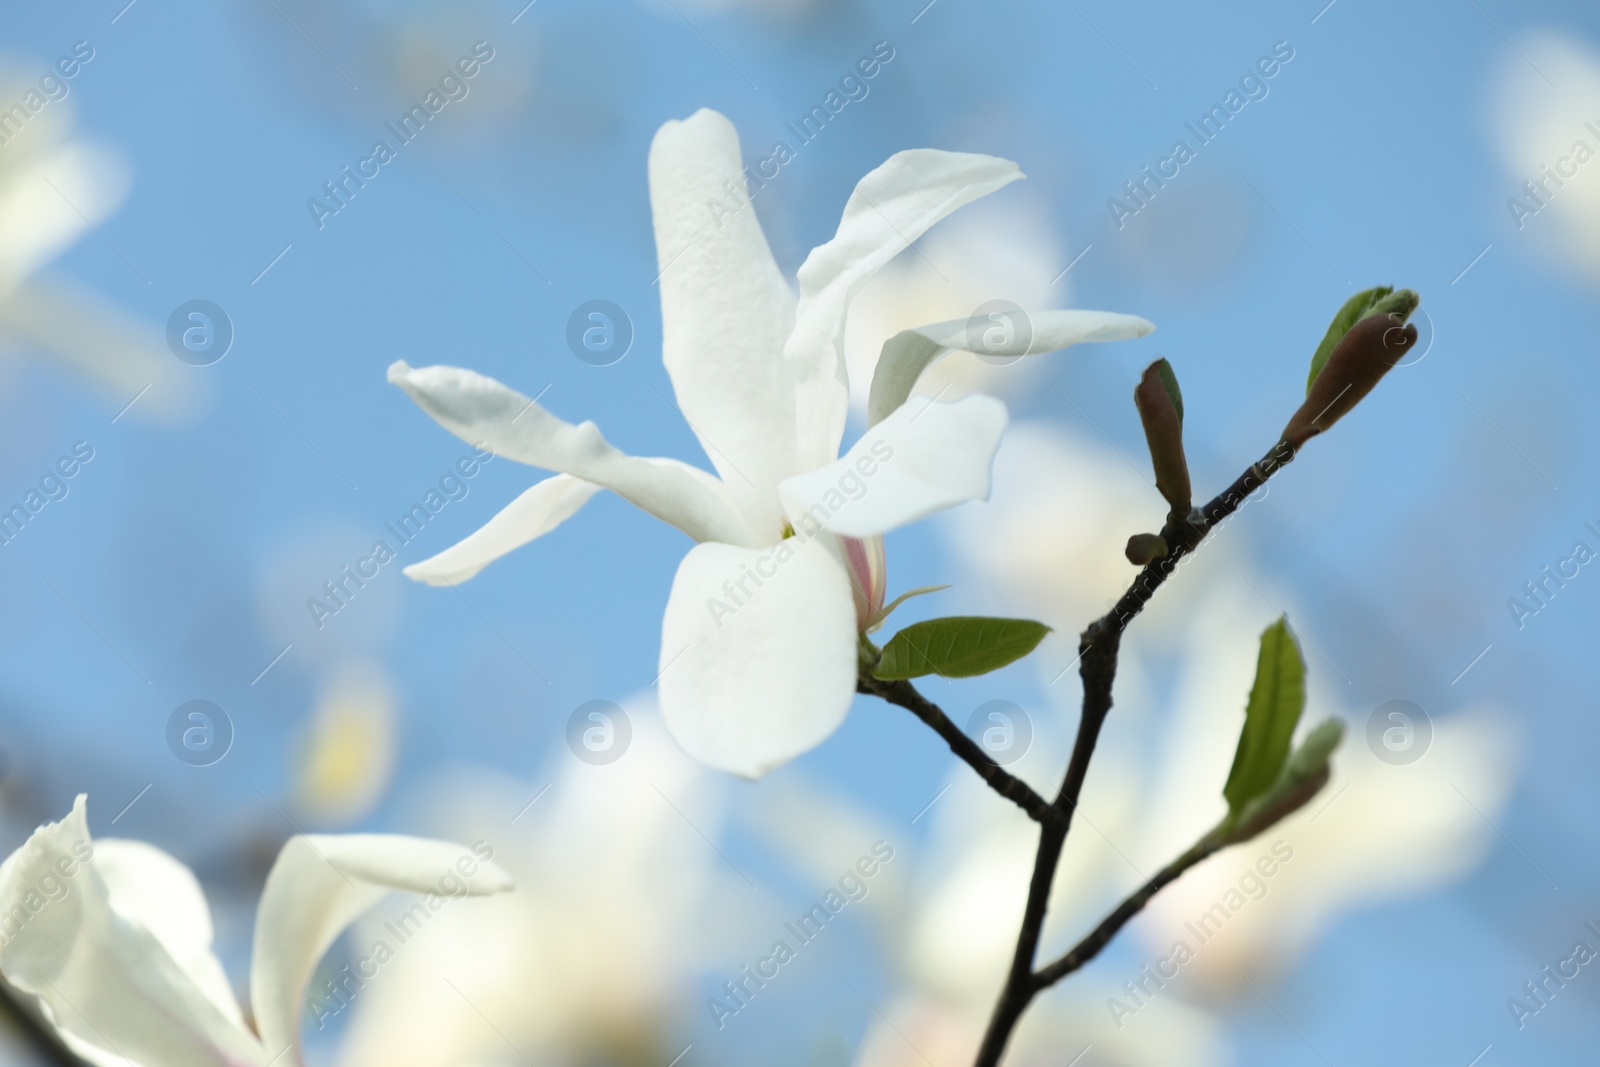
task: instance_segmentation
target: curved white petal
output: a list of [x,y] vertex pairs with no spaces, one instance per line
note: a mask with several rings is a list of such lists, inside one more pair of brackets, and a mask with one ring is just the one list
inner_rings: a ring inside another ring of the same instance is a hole
[[574,514],[602,487],[590,482],[562,474],[543,480],[525,491],[468,537],[433,556],[404,568],[403,573],[414,580],[437,586],[455,584],[472,578],[490,563],[552,530]]
[[798,272],[800,295],[794,330],[783,352],[797,379],[797,424],[799,458],[803,469],[811,469],[836,457],[848,410],[848,392],[843,351],[843,334],[849,306],[857,293],[883,265],[952,211],[1024,176],[1014,162],[985,155],[918,149],[899,152],[862,179],[847,202],[835,238],[813,250]]
[[1145,336],[1156,328],[1140,316],[1109,312],[1084,310],[1048,310],[1023,313],[1027,325],[995,332],[970,319],[954,320],[902,331],[884,343],[874,374],[868,404],[868,425],[876,425],[904,403],[924,369],[950,351],[963,349],[991,356],[1018,357],[1056,351],[1078,343],[1130,339]]
[[948,404],[917,396],[868,431],[842,458],[784,482],[779,489],[795,529],[821,527],[834,533],[859,538],[878,535],[958,504],[989,498],[993,460],[1008,420],[1005,405],[993,398],[978,393]]
[[857,670],[857,636],[853,595],[834,537],[801,534],[760,550],[706,543],[693,548],[678,568],[664,618],[659,683],[662,714],[672,735],[690,756],[710,766],[754,778],[820,743],[842,723],[852,702]]
[[[0,866],[0,971],[14,988],[38,998],[44,1012],[73,1047],[92,1051],[97,1062],[114,1062],[117,1055],[135,1064],[168,1067],[233,1067],[266,1063],[261,1046],[195,984],[166,948],[167,941],[195,945],[207,931],[195,926],[185,935],[173,929],[179,918],[169,912],[156,921],[164,933],[159,938],[137,919],[112,906],[110,890],[99,872],[87,826],[85,796],[79,795],[70,814],[60,822],[42,826]],[[119,890],[118,901],[131,912],[153,914],[150,906]]]
[[379,901],[391,889],[427,894],[411,911],[424,920],[461,896],[479,896],[512,889],[511,878],[497,864],[453,843],[404,836],[359,834],[294,836],[285,844],[265,882],[256,922],[251,975],[251,999],[258,1031],[270,1056],[298,1044],[300,1011],[308,980],[328,947],[355,918]]
[[94,864],[107,889],[111,906],[118,914],[145,927],[226,1018],[243,1029],[244,1017],[223,966],[212,950],[214,931],[209,907],[197,878],[187,867],[166,852],[141,840],[103,839],[94,843]]
[[607,488],[700,541],[752,544],[757,543],[722,484],[712,476],[676,461],[643,459],[626,455],[606,442],[592,421],[574,425],[561,420],[521,394],[488,377],[469,370],[441,365],[415,369],[399,360],[388,368],[388,380],[404,389],[431,417],[463,440],[516,461],[578,477]]
[[782,515],[774,487],[796,471],[794,381],[781,353],[794,321],[795,299],[772,256],[747,193],[738,136],[732,124],[720,113],[703,108],[686,120],[666,122],[656,134],[649,153],[649,184],[660,275],[663,359],[684,414],[745,517],[762,541],[778,538]]

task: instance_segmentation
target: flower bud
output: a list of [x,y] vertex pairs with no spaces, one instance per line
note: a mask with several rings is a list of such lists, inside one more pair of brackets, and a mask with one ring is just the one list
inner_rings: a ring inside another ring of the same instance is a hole
[[1378,304],[1396,306],[1398,310],[1376,311],[1355,323],[1336,344],[1324,365],[1311,384],[1305,401],[1284,429],[1281,439],[1297,449],[1309,438],[1327,430],[1368,394],[1386,372],[1397,364],[1418,338],[1416,326],[1405,324],[1405,318],[1416,305],[1416,294],[1403,290]]
[[1167,554],[1168,546],[1165,540],[1158,534],[1143,533],[1130,536],[1125,549],[1125,555],[1129,562],[1137,566],[1143,566]]
[[1147,367],[1134,394],[1152,458],[1157,488],[1175,513],[1185,514],[1190,510],[1192,490],[1182,440],[1182,398],[1169,362],[1163,358]]
[[882,536],[864,538],[840,537],[851,582],[856,610],[858,631],[864,632],[883,607],[886,590],[886,558]]

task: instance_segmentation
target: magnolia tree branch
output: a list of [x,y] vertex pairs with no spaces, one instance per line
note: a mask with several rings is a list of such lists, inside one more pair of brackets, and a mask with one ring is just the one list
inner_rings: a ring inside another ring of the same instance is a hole
[[1037,990],[1043,990],[1089,962],[1105,947],[1122,927],[1144,908],[1157,893],[1184,873],[1226,846],[1231,841],[1220,835],[1208,835],[1157,873],[1142,887],[1127,898],[1065,955],[1034,973],[1033,983]]
[[[1078,734],[1060,789],[1050,806],[1059,817],[1041,821],[1041,832],[1025,910],[1012,963],[977,1057],[976,1067],[996,1067],[1017,1021],[1037,993],[1086,961],[1167,882],[1146,886],[1150,893],[1118,919],[1127,902],[1103,922],[1085,946],[1104,928],[1104,939],[1086,955],[1063,969],[1061,960],[1043,972],[1033,971],[1053,880],[1101,728],[1111,708],[1121,635],[1160,587],[1209,532],[1234,513],[1251,494],[1295,457],[1295,447],[1282,441],[1273,450],[1238,477],[1233,484],[1193,514],[1171,517],[1162,534],[1169,551],[1148,564],[1107,614],[1089,625],[1081,634],[1079,662],[1084,691]],[[1043,974],[1060,970],[1044,982]],[[1186,866],[1172,872],[1169,882]]]
[[996,1067],[1016,1024],[1035,995],[1087,963],[1166,885],[1237,838],[1210,833],[1125,900],[1067,954],[1040,970],[1034,968],[1054,877],[1103,724],[1111,711],[1121,635],[1159,589],[1208,534],[1238,510],[1248,497],[1295,457],[1296,446],[1284,440],[1207,504],[1185,515],[1173,514],[1160,534],[1167,551],[1147,564],[1111,609],[1080,634],[1079,667],[1084,693],[1078,732],[1065,774],[1055,797],[1048,802],[1023,781],[1002,769],[935,704],[927,699],[907,680],[883,681],[862,670],[857,690],[908,709],[930,727],[999,794],[1015,803],[1040,824],[1040,838],[1013,960],[978,1055],[975,1067]]
[[1014,802],[1037,821],[1046,821],[1056,816],[1056,810],[1026,783],[1005,771],[990,759],[980,746],[957,727],[939,707],[928,700],[907,680],[888,682],[873,678],[864,671],[858,683],[858,692],[878,696],[890,703],[908,709],[943,738],[955,754],[969,764],[989,786],[1002,796]]

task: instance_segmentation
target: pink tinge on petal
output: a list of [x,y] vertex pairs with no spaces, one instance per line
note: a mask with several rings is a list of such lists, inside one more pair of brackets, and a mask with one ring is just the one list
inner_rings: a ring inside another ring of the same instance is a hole
[[864,539],[845,537],[841,539],[849,569],[857,616],[858,630],[864,631],[872,618],[883,606],[886,590],[886,559],[883,539],[880,535]]

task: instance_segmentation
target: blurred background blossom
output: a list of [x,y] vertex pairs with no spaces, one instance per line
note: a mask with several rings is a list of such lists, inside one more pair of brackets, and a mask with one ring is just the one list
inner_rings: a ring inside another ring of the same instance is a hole
[[[382,380],[392,359],[475,366],[570,417],[603,414],[620,448],[703,463],[662,372],[644,153],[657,126],[707,105],[729,114],[752,150],[789,138],[797,155],[754,204],[785,272],[831,233],[852,182],[895,150],[926,145],[1015,158],[1030,179],[955,216],[888,267],[860,298],[846,338],[858,421],[877,348],[899,328],[968,317],[987,302],[1118,309],[1156,321],[1152,337],[1000,366],[957,352],[933,369],[921,391],[1000,395],[1013,414],[990,502],[890,538],[890,592],[955,581],[899,609],[891,625],[959,612],[1035,616],[1056,629],[1030,660],[983,679],[927,686],[959,723],[996,698],[1026,711],[1034,740],[1012,770],[1053,790],[1077,720],[1076,635],[1131,579],[1122,543],[1162,521],[1130,392],[1143,365],[1165,354],[1183,382],[1195,492],[1206,498],[1262,453],[1301,395],[1305,361],[1337,303],[1356,287],[1395,282],[1423,293],[1427,350],[1241,511],[1168,586],[1125,641],[1116,702],[1059,877],[1044,951],[1060,952],[1215,817],[1261,629],[1283,610],[1301,636],[1313,683],[1306,723],[1337,715],[1350,727],[1329,789],[1291,821],[1187,874],[1095,962],[1036,1006],[1017,1037],[1015,1062],[1044,1064],[1450,1062],[1574,1062],[1592,1046],[1600,1000],[1576,982],[1519,1031],[1505,1002],[1579,938],[1598,890],[1593,578],[1568,579],[1521,627],[1506,605],[1600,521],[1593,418],[1598,158],[1528,194],[1600,121],[1600,13],[1577,3],[1155,7],[780,0],[150,3],[12,11],[0,106],[16,102],[79,41],[96,57],[0,151],[0,353],[0,443],[0,502],[9,507],[80,439],[97,458],[0,553],[0,826],[8,850],[88,789],[93,833],[156,842],[196,870],[214,909],[219,955],[242,992],[255,900],[273,855],[298,830],[394,831],[490,840],[522,891],[438,916],[324,1028],[307,1018],[311,1063],[858,1064],[963,1063],[977,1040],[1016,931],[1032,829],[910,716],[867,699],[830,743],[754,786],[695,769],[664,739],[651,704],[659,623],[681,537],[602,498],[479,589],[420,589],[398,572],[480,526],[522,475],[492,463],[322,627],[306,604],[450,470],[461,452]],[[897,856],[776,980],[720,1028],[707,1003],[877,840]],[[1279,39],[1297,58],[1122,229],[1106,204]],[[306,204],[480,40],[495,56],[425,132],[319,230]],[[1281,839],[1294,854],[1163,989],[1118,1026],[1108,1005]],[[237,333],[226,360],[193,368],[167,351],[167,318],[196,297],[221,305]],[[636,332],[627,358],[597,369],[567,350],[567,317],[597,297],[623,306]],[[635,736],[617,763],[585,764],[567,745],[569,716],[595,698],[623,702]],[[234,743],[215,765],[183,763],[165,739],[173,709],[200,697],[226,711]],[[1368,723],[1388,700],[1413,701],[1433,727],[1421,759],[1394,766],[1367,744]],[[879,40],[896,58],[808,144],[787,131]],[[319,981],[359,957],[398,908],[382,906],[334,950]],[[0,1063],[40,1062],[12,1033]]]

